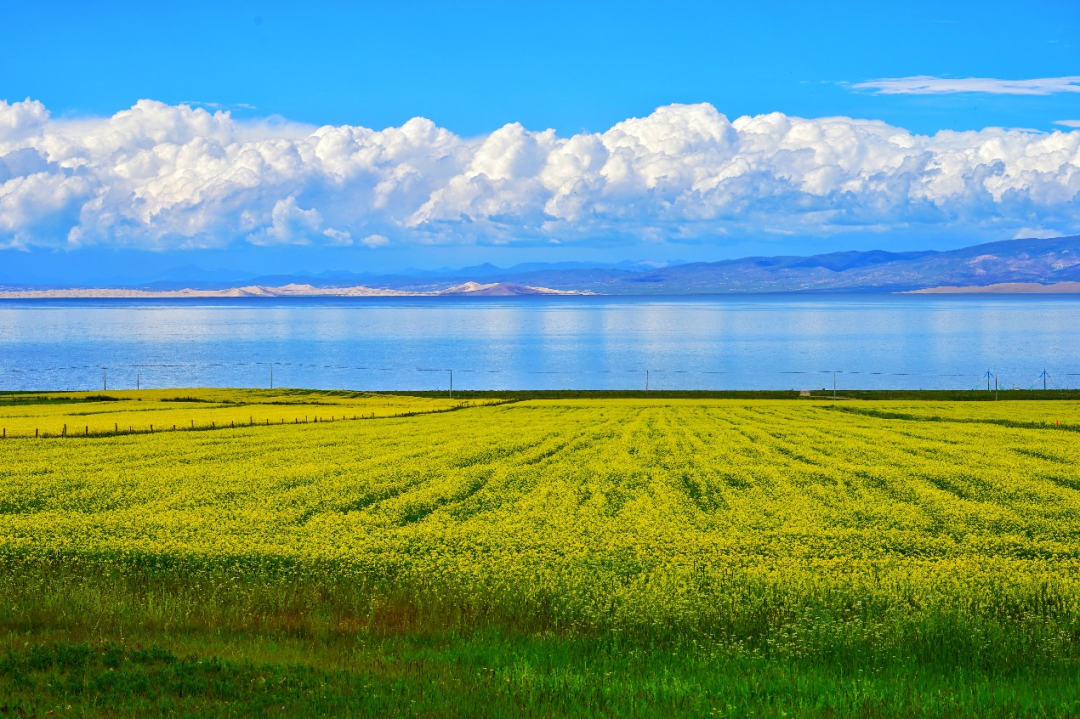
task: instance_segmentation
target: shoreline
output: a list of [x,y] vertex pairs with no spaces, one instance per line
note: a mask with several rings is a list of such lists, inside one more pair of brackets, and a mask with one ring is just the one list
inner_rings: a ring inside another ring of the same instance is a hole
[[179,290],[149,290],[114,288],[83,288],[0,290],[0,299],[170,299],[193,298],[271,298],[294,297],[414,297],[469,296],[473,297],[526,296],[582,296],[595,294],[587,291],[571,291],[504,283],[484,283],[469,282],[437,291],[408,291],[358,286],[326,288],[294,284],[274,287],[257,285],[211,290],[198,290],[187,288]]
[[997,283],[988,285],[942,286],[899,292],[895,294],[1075,294],[1080,293],[1080,282],[1061,282],[1049,284],[1044,284],[1032,282],[1013,282],[1009,283]]

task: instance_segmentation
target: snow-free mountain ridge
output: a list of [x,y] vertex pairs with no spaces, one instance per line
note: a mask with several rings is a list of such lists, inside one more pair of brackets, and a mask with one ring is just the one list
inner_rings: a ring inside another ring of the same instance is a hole
[[[901,292],[939,288],[975,288],[999,285],[994,291],[1024,291],[1022,286],[1080,282],[1080,236],[1046,239],[1023,239],[1000,241],[946,251],[891,252],[882,250],[837,252],[810,256],[752,257],[714,262],[673,263],[657,268],[645,263],[532,263],[504,269],[489,265],[453,270],[412,270],[394,274],[357,273],[338,271],[315,274],[277,275],[223,279],[216,272],[213,279],[182,278],[175,272],[157,281],[114,288],[158,292],[183,290],[216,291],[247,287],[280,288],[292,285],[312,286],[314,294],[327,294],[326,289],[363,287],[392,294],[477,294],[451,290],[469,283],[503,288],[482,291],[486,294],[589,293],[612,295],[659,295],[817,292],[846,293]],[[2,289],[60,289],[9,283]],[[1059,291],[1072,291],[1062,284]]]

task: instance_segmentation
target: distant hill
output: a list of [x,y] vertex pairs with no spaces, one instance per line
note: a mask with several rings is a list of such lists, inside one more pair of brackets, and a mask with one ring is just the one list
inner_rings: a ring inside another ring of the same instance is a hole
[[175,298],[194,299],[317,297],[440,297],[451,296],[474,297],[498,297],[532,295],[583,295],[589,292],[545,288],[503,283],[478,283],[470,282],[433,292],[414,292],[362,286],[342,287],[318,287],[308,284],[290,284],[282,286],[251,285],[216,289],[200,289],[186,288],[177,290],[116,288],[100,288],[32,289],[0,286],[0,299],[164,299]]
[[[1080,281],[1080,236],[1059,238],[1007,240],[948,251],[890,252],[877,250],[840,252],[809,256],[754,257],[706,263],[685,263],[657,269],[627,269],[613,265],[603,267],[531,268],[525,271],[489,272],[482,281],[621,295],[641,295],[791,292],[899,292],[947,286],[964,287],[1022,283],[1047,284]],[[365,277],[368,286],[399,289],[438,290],[461,282],[459,276],[447,277]]]
[[1047,284],[1080,281],[1080,236],[1049,239],[1026,239],[1002,241],[954,250],[892,253],[887,251],[841,252],[810,256],[754,257],[708,263],[691,263],[645,272],[578,271],[536,272],[516,277],[494,276],[487,281],[509,281],[560,289],[572,288],[606,294],[642,294],[651,295],[709,293],[819,292],[896,292],[948,286],[964,287],[1022,283]]
[[[470,283],[498,288],[481,290],[486,294],[524,294],[532,288],[578,293],[585,292],[613,295],[654,295],[819,292],[839,293],[896,292],[956,288],[969,293],[983,287],[992,292],[1069,291],[1077,285],[1061,284],[1059,288],[1041,288],[1034,285],[1080,282],[1080,236],[1047,239],[1023,239],[994,242],[950,251],[889,252],[879,250],[839,252],[810,256],[753,257],[715,262],[674,263],[658,268],[646,263],[533,263],[502,269],[488,264],[456,270],[408,270],[392,275],[338,271],[315,274],[277,275],[231,280],[204,275],[185,279],[175,271],[159,281],[122,288],[153,292],[182,290],[211,291],[248,286],[277,287],[303,285],[321,289],[358,287],[412,294],[438,294]],[[9,286],[8,290],[33,288]]]

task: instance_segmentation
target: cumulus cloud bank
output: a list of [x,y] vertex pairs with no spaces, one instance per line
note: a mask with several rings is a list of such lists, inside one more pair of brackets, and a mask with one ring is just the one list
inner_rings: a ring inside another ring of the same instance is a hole
[[769,233],[820,235],[859,229],[911,231],[923,228],[1009,233],[1031,226],[1065,232],[1080,230],[1080,132],[1037,133],[999,129],[917,135],[882,122],[841,117],[804,119],[778,113],[730,120],[709,104],[665,106],[644,118],[627,119],[604,132],[563,137],[511,123],[481,138],[463,138],[421,117],[382,131],[350,126],[311,127],[235,120],[227,113],[145,100],[107,119],[55,120],[40,102],[0,102],[0,247],[74,247],[97,244],[155,249],[222,246],[238,241],[261,245],[306,244],[374,249],[401,243],[479,243],[690,240]]

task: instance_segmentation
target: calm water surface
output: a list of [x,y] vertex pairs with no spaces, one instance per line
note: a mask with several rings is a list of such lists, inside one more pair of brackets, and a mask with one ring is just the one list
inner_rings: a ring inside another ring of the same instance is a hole
[[648,384],[655,389],[831,388],[835,370],[840,388],[972,388],[989,368],[1004,386],[1030,387],[1045,367],[1052,387],[1080,387],[1080,296],[863,296],[634,298],[603,297],[254,299],[234,300],[0,300],[0,389],[101,389],[103,366],[111,388],[168,386],[268,386],[272,361],[275,386],[368,389],[446,389],[452,369],[455,389],[580,388],[639,389]]

